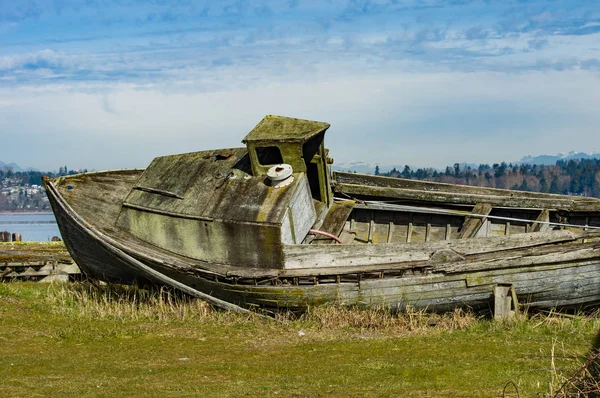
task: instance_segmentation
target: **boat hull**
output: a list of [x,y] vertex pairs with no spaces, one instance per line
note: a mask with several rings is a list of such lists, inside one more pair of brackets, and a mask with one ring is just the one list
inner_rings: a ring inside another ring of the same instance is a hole
[[596,256],[598,242],[574,244],[571,252],[586,251],[587,257],[579,259],[576,255],[563,259],[534,261],[528,266],[491,268],[486,270],[463,272],[435,272],[425,267],[409,268],[400,274],[390,275],[384,271],[364,273],[356,272],[346,275],[337,271],[328,276],[326,270],[317,275],[306,274],[302,277],[289,277],[282,271],[278,277],[246,279],[242,282],[223,273],[207,272],[174,266],[167,261],[153,258],[146,253],[128,248],[111,238],[107,238],[73,210],[57,190],[47,185],[48,196],[54,210],[65,244],[74,260],[88,276],[105,281],[130,284],[147,283],[174,285],[141,270],[138,261],[166,278],[221,300],[247,308],[256,307],[275,309],[301,310],[318,305],[342,305],[369,308],[387,308],[393,311],[401,311],[409,307],[421,310],[444,311],[466,307],[475,309],[492,308],[494,301],[494,286],[509,285],[515,289],[519,302],[535,308],[549,308],[593,305],[600,301],[600,253]]

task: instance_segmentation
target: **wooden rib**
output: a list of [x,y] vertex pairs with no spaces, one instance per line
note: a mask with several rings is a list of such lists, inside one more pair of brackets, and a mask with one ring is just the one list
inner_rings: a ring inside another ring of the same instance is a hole
[[374,218],[374,213],[372,210],[371,215],[371,219],[369,222],[368,242],[369,243],[373,243],[373,238],[375,225]]
[[413,223],[411,222],[409,222],[407,232],[406,242],[409,243],[411,242],[411,239],[413,231]]
[[394,229],[393,214],[392,215],[392,220],[389,222],[388,231],[387,243],[391,243]]

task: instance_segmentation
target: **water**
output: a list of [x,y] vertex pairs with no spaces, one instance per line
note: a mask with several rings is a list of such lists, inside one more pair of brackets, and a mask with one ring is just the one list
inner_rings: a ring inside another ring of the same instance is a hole
[[54,236],[61,236],[53,213],[31,213],[27,214],[13,213],[0,213],[0,231],[7,231],[11,233],[21,233],[23,241],[49,241]]

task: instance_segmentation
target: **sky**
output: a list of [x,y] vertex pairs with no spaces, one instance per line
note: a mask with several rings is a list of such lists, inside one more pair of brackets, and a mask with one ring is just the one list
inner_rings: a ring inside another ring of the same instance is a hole
[[600,152],[600,0],[504,1],[435,0],[197,1],[185,0],[0,0],[0,161],[51,171],[65,165],[72,169],[145,168],[155,156],[209,149],[242,146],[241,139],[268,113],[331,123],[325,142],[336,162],[358,161],[442,168],[455,162],[488,163],[519,160],[523,156],[572,151]]

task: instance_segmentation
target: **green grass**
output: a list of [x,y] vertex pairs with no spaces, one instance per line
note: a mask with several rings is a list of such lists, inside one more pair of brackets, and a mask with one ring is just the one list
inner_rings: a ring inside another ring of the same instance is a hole
[[[428,316],[420,313],[392,316],[380,311],[347,310],[336,308],[317,309],[299,318],[284,316],[276,321],[213,311],[201,302],[175,296],[168,292],[146,292],[131,288],[113,287],[96,288],[88,284],[48,285],[28,283],[0,284],[0,397],[156,396],[167,397],[203,396],[216,397],[241,396],[313,397],[500,397],[507,382],[514,382],[522,397],[549,396],[584,360],[600,327],[598,317],[575,317],[539,316],[502,323],[476,318],[471,314],[457,313],[442,316]],[[513,389],[507,389],[506,396],[517,396]]]

